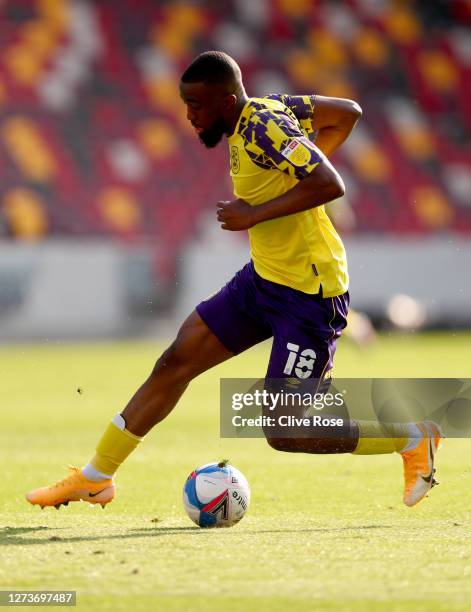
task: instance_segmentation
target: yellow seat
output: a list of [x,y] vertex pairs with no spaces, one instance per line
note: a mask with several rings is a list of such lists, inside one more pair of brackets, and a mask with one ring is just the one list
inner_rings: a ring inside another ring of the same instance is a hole
[[383,67],[386,63],[389,57],[389,49],[387,44],[384,39],[377,30],[370,28],[363,28],[357,34],[353,42],[353,48],[356,55],[359,60],[368,67],[377,69]]
[[173,155],[178,151],[179,145],[176,133],[173,127],[166,121],[162,119],[147,119],[140,122],[137,129],[138,140],[143,148],[148,154],[152,158],[156,160],[164,159]]
[[418,219],[423,225],[431,229],[440,229],[448,227],[452,221],[454,216],[453,211],[445,197],[439,189],[430,185],[423,185],[415,188],[412,193],[413,208]]
[[392,7],[390,11],[386,16],[384,24],[389,35],[396,43],[404,45],[409,45],[418,41],[422,34],[421,26],[414,13],[405,6],[401,6],[397,5]]
[[23,240],[33,241],[41,238],[47,233],[48,227],[48,223],[44,207],[38,195],[29,189],[23,188],[16,188],[7,192],[3,200],[3,210],[11,230],[15,238]]
[[98,198],[98,206],[102,217],[105,223],[110,229],[121,232],[129,232],[137,229],[141,222],[141,212],[134,196],[129,190],[119,187],[107,187],[103,189]]
[[42,136],[40,131],[34,121],[25,117],[17,116],[5,120],[1,127],[1,136],[9,153],[24,175],[29,179],[42,182],[47,182],[54,178],[57,172],[56,161]]
[[419,70],[427,84],[433,89],[442,93],[448,93],[456,90],[460,80],[459,73],[456,67],[446,54],[438,50],[423,50],[418,54],[417,62]]

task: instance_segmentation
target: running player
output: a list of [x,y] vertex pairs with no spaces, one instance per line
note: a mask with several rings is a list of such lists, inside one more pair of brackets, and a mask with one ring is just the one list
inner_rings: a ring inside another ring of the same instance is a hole
[[[225,135],[229,139],[230,169],[236,200],[217,202],[217,217],[224,231],[249,230],[251,261],[218,293],[199,304],[180,329],[175,340],[158,360],[149,377],[137,391],[123,411],[114,417],[99,442],[94,456],[84,468],[72,468],[69,476],[50,486],[34,490],[27,494],[29,503],[57,507],[70,501],[85,500],[105,506],[116,495],[113,475],[150,429],[165,418],[175,406],[191,380],[203,372],[262,341],[274,337],[267,373],[267,379],[293,378],[322,380],[329,376],[337,339],[345,326],[349,300],[347,267],[344,247],[322,206],[344,194],[343,181],[327,158],[346,140],[361,115],[361,108],[353,101],[317,96],[271,95],[265,98],[248,98],[244,88],[239,67],[231,57],[217,50],[200,54],[181,76],[180,93],[187,108],[187,115],[203,144],[209,148],[215,147]],[[401,453],[405,479],[404,501],[409,507],[421,500],[434,484],[434,460],[441,436],[438,426],[431,422],[400,424],[354,421],[349,424],[349,435],[333,437],[315,430],[310,437],[294,438],[267,437],[269,444],[276,449],[290,452],[327,453],[349,452],[358,454]],[[315,135],[315,145],[308,135]]]

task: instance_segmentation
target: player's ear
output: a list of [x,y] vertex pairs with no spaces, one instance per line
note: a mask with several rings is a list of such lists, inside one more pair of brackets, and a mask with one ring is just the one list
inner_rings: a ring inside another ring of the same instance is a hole
[[234,94],[228,94],[224,96],[223,101],[223,106],[224,110],[230,111],[231,110],[236,106],[237,100],[237,96]]

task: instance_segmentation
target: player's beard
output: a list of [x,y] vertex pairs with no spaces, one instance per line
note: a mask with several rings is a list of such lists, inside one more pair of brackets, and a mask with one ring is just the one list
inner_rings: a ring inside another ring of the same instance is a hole
[[214,148],[219,143],[223,136],[226,132],[226,126],[224,121],[221,117],[215,121],[212,127],[205,130],[198,135],[202,143],[208,148]]

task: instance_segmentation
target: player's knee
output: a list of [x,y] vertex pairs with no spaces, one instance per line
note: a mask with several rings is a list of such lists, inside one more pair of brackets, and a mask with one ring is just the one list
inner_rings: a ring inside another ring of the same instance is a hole
[[267,436],[266,439],[269,446],[275,450],[285,452],[292,452],[292,446],[290,438],[282,438]]

